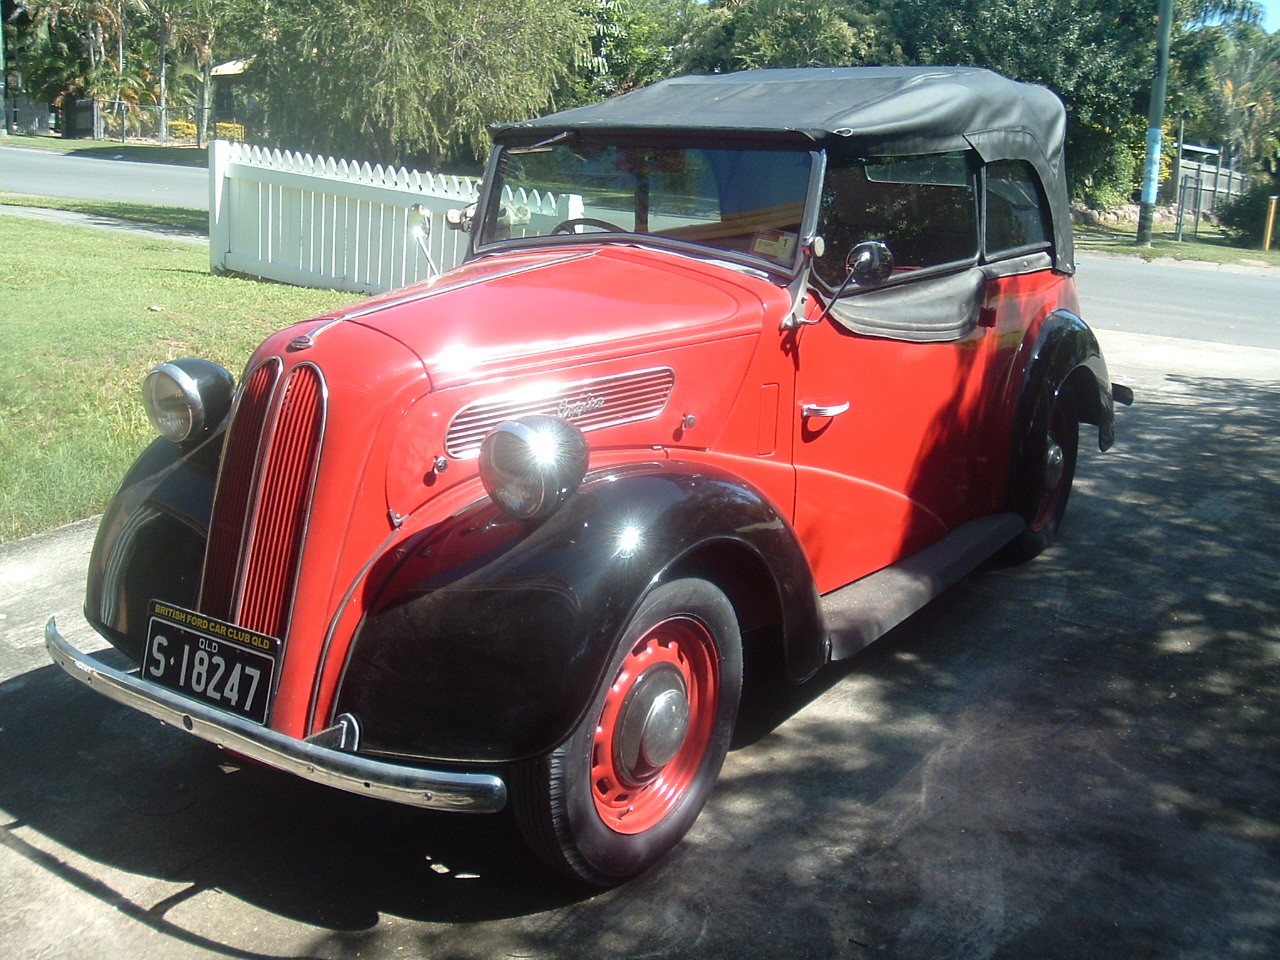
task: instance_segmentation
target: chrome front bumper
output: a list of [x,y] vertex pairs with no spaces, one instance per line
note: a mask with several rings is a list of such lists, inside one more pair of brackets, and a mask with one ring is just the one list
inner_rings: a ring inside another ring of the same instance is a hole
[[289,737],[140,680],[136,674],[118,670],[75,648],[60,634],[52,618],[45,627],[45,646],[54,662],[67,673],[107,697],[238,754],[305,779],[342,790],[424,808],[465,812],[495,812],[506,804],[506,787],[500,776],[436,771],[381,761]]

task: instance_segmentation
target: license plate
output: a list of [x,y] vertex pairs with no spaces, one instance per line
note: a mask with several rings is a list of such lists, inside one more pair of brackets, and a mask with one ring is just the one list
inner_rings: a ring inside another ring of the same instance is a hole
[[149,605],[148,638],[141,671],[143,677],[190,697],[262,724],[266,723],[280,645],[277,639],[162,602],[152,601]]

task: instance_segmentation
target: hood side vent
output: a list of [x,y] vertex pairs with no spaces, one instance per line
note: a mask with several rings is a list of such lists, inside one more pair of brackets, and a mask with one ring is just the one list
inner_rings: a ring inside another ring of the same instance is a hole
[[586,432],[657,417],[665,407],[674,387],[675,375],[672,369],[665,367],[539,389],[530,389],[476,401],[462,408],[453,418],[446,433],[445,450],[454,459],[469,459],[477,456],[484,437],[500,423],[527,415],[545,415],[563,418]]

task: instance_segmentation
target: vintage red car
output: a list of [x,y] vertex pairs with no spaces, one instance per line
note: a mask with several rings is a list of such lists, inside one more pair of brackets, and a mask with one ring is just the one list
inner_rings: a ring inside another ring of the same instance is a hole
[[159,365],[145,381],[145,402],[160,435],[136,460],[103,518],[90,566],[86,618],[137,666],[125,672],[72,648],[51,621],[45,639],[54,661],[101,693],[253,760],[349,791],[423,807],[485,813],[511,804],[532,849],[557,868],[598,885],[640,873],[677,844],[705,804],[728,749],[740,700],[744,641],[774,653],[796,683],[866,646],[991,555],[1028,559],[1049,544],[1062,520],[1076,465],[1079,423],[1095,426],[1102,450],[1113,443],[1113,402],[1133,395],[1111,382],[1094,336],[1079,316],[1063,160],[1064,108],[1050,92],[975,69],[788,69],[672,79],[606,102],[497,128],[480,201],[450,218],[470,246],[465,263],[440,277],[280,331],[251,356],[238,386],[222,367],[190,357]]

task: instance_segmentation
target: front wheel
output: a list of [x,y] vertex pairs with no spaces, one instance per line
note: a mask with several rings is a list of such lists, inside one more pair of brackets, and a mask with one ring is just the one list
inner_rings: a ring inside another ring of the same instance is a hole
[[619,883],[647,869],[680,842],[704,806],[727,753],[741,692],[742,656],[740,632],[732,606],[722,592],[705,580],[683,579],[659,585],[646,596],[619,639],[604,680],[588,712],[565,743],[545,757],[525,763],[512,773],[512,799],[520,828],[535,852],[552,866],[579,879],[605,886]]

